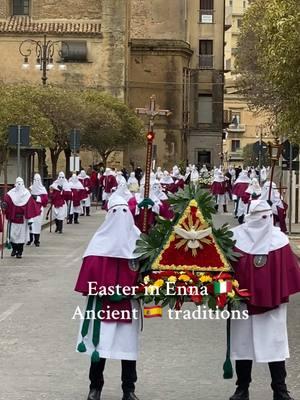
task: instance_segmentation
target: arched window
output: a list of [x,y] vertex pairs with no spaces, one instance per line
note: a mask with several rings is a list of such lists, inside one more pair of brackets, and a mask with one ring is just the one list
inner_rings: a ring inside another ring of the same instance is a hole
[[29,15],[29,0],[13,0],[12,5],[12,11],[13,15]]

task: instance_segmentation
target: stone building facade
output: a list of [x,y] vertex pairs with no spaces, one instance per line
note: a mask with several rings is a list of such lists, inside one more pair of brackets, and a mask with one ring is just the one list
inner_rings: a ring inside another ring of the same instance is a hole
[[[104,89],[119,97],[124,99],[128,53],[128,25],[128,2],[123,0],[0,0],[0,50],[2,57],[0,80],[9,83],[39,83],[41,75],[40,71],[35,69],[36,58],[32,47],[32,54],[29,58],[30,68],[20,70],[23,59],[19,52],[20,43],[26,39],[41,40],[46,33],[48,40],[65,42],[69,53],[65,58],[67,68],[63,72],[59,68],[61,58],[56,50],[54,60],[54,67],[48,74],[50,83],[57,84],[98,87]],[[60,50],[62,46],[60,42],[56,49]],[[22,51],[26,50],[23,44]]]
[[[23,54],[28,54],[28,65],[22,66],[24,59],[19,50],[22,42],[31,40],[43,41],[45,34],[47,39],[58,43],[55,47],[53,68],[47,72],[49,84],[82,87],[94,87],[104,90],[125,101],[128,69],[129,0],[0,0],[0,48],[1,58],[0,81],[9,84],[41,84],[42,71],[36,67],[37,61],[34,44],[24,43],[21,48]],[[25,179],[30,170],[32,151],[23,152],[23,175]],[[14,182],[16,171],[16,159],[12,151],[8,169],[10,182]],[[81,152],[82,164],[86,167],[94,161],[92,153]],[[65,161],[62,153],[59,161],[58,168],[65,169]],[[50,167],[50,161],[48,156],[47,163]],[[66,68],[62,69],[62,60]]]
[[[213,165],[219,163],[222,145],[223,99],[224,22],[224,0],[20,0],[0,0],[0,49],[2,60],[0,72],[0,82],[11,83],[40,83],[41,71],[35,68],[36,60],[34,49],[28,59],[30,68],[21,69],[24,58],[19,51],[21,42],[28,39],[41,40],[47,34],[47,39],[66,43],[58,43],[54,58],[54,68],[48,71],[48,82],[67,86],[94,87],[105,90],[128,103],[133,108],[147,106],[150,95],[155,94],[160,108],[171,110],[172,116],[168,118],[160,117],[155,122],[156,139],[154,151],[158,166],[169,167],[181,161],[198,164],[205,163]],[[145,160],[145,149],[124,149],[124,164],[128,167],[139,164],[143,167]],[[58,50],[64,51],[65,71],[61,67],[62,58]],[[86,159],[84,165],[92,164],[92,159]],[[23,54],[30,47],[22,45]],[[68,54],[63,49],[67,46]]]
[[[147,102],[150,95],[154,93],[161,108],[172,110],[172,116],[167,119],[162,117],[156,121],[157,164],[165,167],[169,167],[180,161],[198,164],[206,163],[211,165],[219,163],[222,150],[224,59],[224,30],[225,4],[223,0],[150,0],[131,0],[130,66],[128,88],[129,102],[132,107],[143,107]],[[144,156],[140,150],[130,154],[138,163],[142,163]]]

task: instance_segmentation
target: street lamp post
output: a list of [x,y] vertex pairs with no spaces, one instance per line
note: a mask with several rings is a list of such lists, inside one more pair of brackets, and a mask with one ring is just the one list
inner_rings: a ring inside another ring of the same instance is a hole
[[[35,53],[36,59],[36,68],[42,71],[42,84],[46,85],[48,77],[46,72],[54,68],[53,59],[55,51],[55,46],[62,42],[58,41],[47,40],[47,35],[43,35],[43,40],[37,40],[29,39],[25,40],[20,44],[19,49],[20,54],[24,57],[24,61],[22,66],[24,70],[29,68],[29,58],[32,53],[32,47]],[[60,70],[64,70],[67,68],[63,62],[62,51],[58,49],[58,55],[62,58],[62,62],[60,64]]]

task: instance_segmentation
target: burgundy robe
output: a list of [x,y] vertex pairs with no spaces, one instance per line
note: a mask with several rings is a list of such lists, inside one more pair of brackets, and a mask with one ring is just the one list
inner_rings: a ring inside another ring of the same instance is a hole
[[34,200],[32,196],[30,196],[28,201],[25,205],[21,206],[16,206],[13,202],[11,198],[7,193],[4,198],[4,202],[7,204],[7,208],[5,209],[6,219],[12,223],[21,224],[25,223],[25,219],[28,220],[37,216],[40,215],[40,208]]
[[289,301],[289,296],[294,294],[300,292],[300,268],[299,263],[289,244],[281,248],[273,251],[268,254],[267,262],[265,266],[259,268],[254,266],[254,255],[248,254],[236,248],[234,250],[242,255],[237,262],[233,263],[235,273],[235,277],[238,281],[241,287],[247,289],[251,294],[248,304],[249,314],[259,314],[276,308],[282,304]]
[[248,188],[249,187],[249,183],[235,183],[233,187],[232,194],[237,196],[238,197],[242,197],[242,196]]
[[87,194],[84,198],[85,198],[91,193],[92,187],[92,182],[90,178],[91,177],[82,178],[78,177],[79,180],[82,184],[86,191],[86,195]]
[[[126,286],[131,287],[136,286],[139,273],[130,269],[127,259],[98,256],[89,256],[84,258],[75,288],[75,291],[87,296],[89,292],[89,282],[96,282],[92,287],[96,286],[98,291],[100,287],[115,287],[120,284],[120,288]],[[104,297],[103,305],[103,309],[107,309],[109,307],[111,311],[116,310],[131,310],[131,303],[129,298],[117,302],[111,301],[109,297]],[[120,322],[132,322],[128,320],[120,320]],[[106,323],[110,320],[105,319]]]
[[211,186],[211,191],[214,196],[219,195],[224,195],[226,192],[226,186],[225,181],[221,182],[213,182]]
[[111,175],[105,176],[106,175],[102,175],[99,180],[99,184],[103,187],[105,193],[112,193],[112,189],[118,187],[118,184],[115,176]]

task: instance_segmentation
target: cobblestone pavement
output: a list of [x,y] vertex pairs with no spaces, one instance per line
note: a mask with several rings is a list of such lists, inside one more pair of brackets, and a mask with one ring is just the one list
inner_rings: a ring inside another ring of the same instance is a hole
[[[78,321],[72,321],[72,316],[77,305],[83,305],[83,299],[72,290],[80,267],[81,257],[88,241],[103,219],[103,212],[97,210],[90,218],[82,216],[79,226],[66,225],[64,235],[50,234],[47,228],[42,234],[41,248],[26,248],[23,260],[12,259],[6,252],[5,259],[0,261],[0,400],[87,400],[89,358],[74,351],[78,328]],[[173,400],[177,399],[204,400],[227,400],[234,389],[234,380],[226,381],[222,380],[222,366],[225,355],[225,321],[199,321],[169,320],[165,312],[164,319],[146,320],[144,330],[141,335],[141,352],[138,368],[139,380],[137,386],[137,393],[142,400]],[[300,310],[300,296],[294,296],[289,308],[289,325],[291,356],[288,366],[290,388],[296,399],[300,399]],[[265,365],[255,366],[251,399],[256,400],[272,400],[272,395],[269,386],[269,375]],[[120,362],[112,361],[107,364],[105,385],[102,400],[120,399]],[[216,220],[217,225],[226,222],[235,223],[231,215],[217,215]]]

